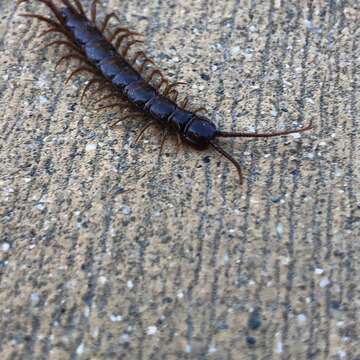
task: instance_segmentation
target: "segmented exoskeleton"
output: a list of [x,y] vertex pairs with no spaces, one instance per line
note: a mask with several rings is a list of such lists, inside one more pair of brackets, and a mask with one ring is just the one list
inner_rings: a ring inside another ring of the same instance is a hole
[[[44,36],[50,33],[60,33],[66,37],[62,40],[55,40],[44,46],[65,45],[72,51],[61,57],[57,65],[68,59],[78,59],[83,63],[68,76],[67,82],[75,75],[85,71],[95,75],[84,88],[81,98],[90,90],[93,85],[98,84],[95,93],[107,89],[111,92],[96,102],[113,98],[117,100],[113,103],[101,106],[97,109],[102,109],[122,105],[129,105],[141,115],[145,115],[149,119],[139,133],[138,139],[151,124],[157,122],[165,129],[164,134],[171,130],[192,147],[203,150],[211,146],[233,163],[239,174],[242,183],[242,175],[239,163],[217,143],[216,138],[223,137],[250,137],[263,138],[290,134],[305,131],[311,128],[311,124],[300,129],[269,133],[248,133],[219,131],[214,123],[204,116],[198,115],[198,111],[185,110],[188,102],[187,97],[179,105],[177,102],[178,93],[175,87],[181,83],[171,83],[163,77],[159,69],[153,69],[146,79],[142,76],[146,66],[154,63],[141,51],[137,51],[130,60],[128,49],[140,41],[133,37],[140,34],[119,26],[108,38],[104,35],[111,18],[119,19],[114,12],[106,15],[101,25],[97,25],[96,18],[96,7],[100,0],[93,0],[90,11],[91,15],[89,20],[79,0],[58,0],[64,7],[58,8],[52,0],[37,0],[47,6],[55,16],[56,20],[37,14],[20,14],[22,16],[35,18],[51,26],[39,36]],[[160,77],[156,86],[152,85],[153,77]],[[18,5],[31,0],[17,0]],[[136,64],[140,59],[141,67],[136,70]],[[131,114],[120,120],[135,116]],[[165,139],[165,135],[161,144],[161,149]],[[115,120],[114,125],[119,122]]]

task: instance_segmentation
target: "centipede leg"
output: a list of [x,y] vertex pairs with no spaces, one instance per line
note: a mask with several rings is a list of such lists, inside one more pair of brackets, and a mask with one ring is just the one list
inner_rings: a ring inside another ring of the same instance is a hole
[[107,89],[108,90],[110,91],[114,89],[113,88],[112,85],[109,84],[104,81],[102,86],[100,86],[95,90],[93,91],[92,96],[94,96],[102,91]]
[[128,37],[129,36],[140,36],[142,35],[136,32],[128,30],[130,29],[128,29],[123,27],[119,27],[109,36],[108,40],[109,42],[113,42],[118,35],[122,33],[126,33]]
[[166,88],[168,86],[169,82],[167,79],[163,78],[162,78],[160,82],[159,82],[157,86],[156,84],[156,90],[159,91],[162,85],[165,84]]
[[[119,49],[122,45],[123,41],[127,38],[133,35],[133,33],[131,32],[129,32],[125,34],[118,37],[118,38],[114,45],[116,49]],[[144,41],[139,40],[135,40],[128,43],[126,48],[131,48],[129,47],[136,43],[141,43]],[[127,50],[126,51],[127,53]]]
[[68,33],[64,30],[60,28],[59,28],[52,27],[39,34],[38,37],[39,38],[43,37],[51,33],[60,33],[66,36],[69,40],[71,39]]
[[105,109],[111,109],[109,108],[119,107],[123,106],[123,103],[111,103],[113,104],[104,105],[99,107],[93,110],[97,111]]
[[176,153],[178,153],[180,145],[182,144],[182,140],[181,136],[177,133],[176,149]]
[[145,57],[146,59],[146,56],[144,52],[143,51],[139,51],[137,52],[136,52],[133,58],[133,60],[132,58],[130,62],[133,66],[135,64],[137,60],[141,57]]
[[128,33],[129,33],[129,30],[125,28],[121,27],[119,27],[106,39],[110,42],[114,41],[114,40],[119,34],[123,32]]
[[[46,5],[51,11],[59,21],[62,25],[64,21],[63,18],[60,13],[59,10],[51,0],[37,0],[40,2]],[[16,5],[20,5],[21,3],[25,3],[29,1],[30,0],[18,0]],[[38,14],[34,14],[32,15],[36,15]],[[41,16],[40,14],[39,16]]]
[[87,84],[86,85],[83,90],[80,98],[80,102],[82,102],[87,92],[91,87],[93,85],[97,83],[103,84],[104,82],[104,80],[100,78],[94,78],[90,80],[89,80]]
[[[69,0],[60,0],[65,6],[72,9],[76,11],[76,10],[77,9],[81,15],[85,17],[85,12],[79,0],[73,0],[75,4],[75,7],[73,6]],[[76,9],[74,8],[76,7]]]
[[147,129],[154,124],[156,123],[154,121],[150,121],[146,123],[141,129],[136,137],[134,141],[134,144],[137,144]]
[[168,94],[169,98],[172,93],[176,95],[173,96],[173,101],[175,101],[176,103],[179,94],[177,90],[176,89],[172,89]]
[[140,73],[143,73],[144,71],[144,67],[145,69],[146,64],[150,64],[154,66],[155,66],[155,63],[150,59],[146,57],[141,66],[139,70]]
[[168,133],[168,129],[164,129],[162,133],[162,137],[160,145],[159,153],[159,157],[161,157],[163,149],[164,144],[166,140]]
[[148,83],[153,79],[155,75],[159,75],[161,78],[162,80],[163,78],[163,76],[160,70],[156,69],[155,70],[154,69],[148,77],[146,81]]
[[65,40],[56,40],[44,45],[41,49],[43,50],[49,47],[54,45],[58,45],[60,46],[62,45],[70,47],[73,50],[82,55],[82,52],[77,46],[70,42]]
[[97,105],[99,103],[108,99],[116,97],[119,98],[119,95],[115,93],[113,93],[108,95],[107,95],[101,98],[96,100],[93,104],[93,105]]
[[185,110],[189,101],[189,98],[186,96],[180,105],[182,109],[183,109]]
[[107,14],[104,19],[102,26],[100,27],[100,31],[103,33],[105,30],[109,22],[112,18],[114,18],[120,23],[121,21],[117,14],[113,12],[108,14]]
[[94,23],[96,23],[97,8],[97,4],[100,4],[100,1],[98,0],[93,0],[90,7],[91,10],[90,11],[91,21]]
[[165,89],[164,94],[165,96],[171,93],[176,86],[181,85],[186,85],[186,83],[184,82],[176,82],[171,84],[170,85],[169,83]]
[[81,61],[89,64],[90,66],[91,64],[91,62],[90,64],[85,56],[73,53],[71,53],[66,55],[65,55],[61,57],[59,61],[56,63],[55,68],[56,69],[60,64],[66,60],[71,59],[77,59]]
[[59,29],[61,29],[61,24],[58,23],[51,19],[41,15],[37,14],[26,13],[22,13],[18,15],[22,17],[34,18],[42,22],[44,22],[50,25]]
[[114,128],[119,122],[122,122],[128,119],[135,117],[143,116],[143,114],[141,113],[133,113],[129,114],[124,117],[117,120],[110,125],[110,128]]
[[73,0],[77,8],[82,15],[85,16],[85,12],[80,1],[78,0]]
[[122,53],[122,56],[126,58],[128,52],[131,47],[132,46],[137,43],[143,43],[143,41],[139,40],[134,40],[132,41],[127,43],[127,44]]
[[88,67],[82,67],[84,66],[80,67],[71,72],[71,73],[67,79],[66,78],[65,84],[66,84],[76,75],[82,72],[88,72],[95,75],[98,75],[97,71],[93,69]]

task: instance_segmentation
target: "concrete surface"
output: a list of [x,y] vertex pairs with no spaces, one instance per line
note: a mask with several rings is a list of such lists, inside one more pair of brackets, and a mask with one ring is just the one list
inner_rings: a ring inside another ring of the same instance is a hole
[[[159,130],[150,130],[137,148],[131,146],[142,119],[134,119],[111,131],[108,124],[117,112],[96,113],[78,102],[83,76],[65,88],[64,81],[71,68],[67,64],[55,71],[54,66],[64,49],[39,50],[43,42],[36,38],[45,26],[18,17],[13,0],[0,0],[0,35],[1,127],[0,180],[1,237],[0,244],[0,359],[360,359],[360,293],[359,106],[360,10],[358,0],[343,1],[167,0],[104,1],[105,9],[116,9],[125,25],[145,34],[145,49],[170,79],[187,81],[184,91],[192,96],[192,107],[206,105],[209,115],[222,129],[263,130],[299,126],[313,119],[316,129],[309,134],[265,141],[245,140],[223,141],[227,149],[241,161],[246,179],[241,189],[234,169],[214,151],[199,153],[183,145],[176,154],[175,140],[166,143],[163,156],[158,160]],[[20,10],[47,11],[35,1]]]

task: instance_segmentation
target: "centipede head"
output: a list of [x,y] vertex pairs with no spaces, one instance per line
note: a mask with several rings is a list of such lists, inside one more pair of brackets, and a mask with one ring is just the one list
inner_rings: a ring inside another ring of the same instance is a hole
[[193,147],[202,150],[206,149],[210,145],[210,141],[216,137],[217,131],[216,125],[206,118],[195,115],[191,120],[188,125],[184,130],[183,135],[184,140],[189,143]]
[[205,117],[194,115],[186,127],[183,132],[183,138],[192,146],[200,150],[203,150],[210,146],[211,146],[229,160],[236,168],[239,175],[240,183],[244,182],[239,162],[236,160],[217,143],[216,138],[238,138],[242,137],[249,138],[266,138],[291,134],[296,133],[300,133],[312,129],[312,123],[302,128],[270,133],[254,133],[232,132],[219,131],[214,123]]

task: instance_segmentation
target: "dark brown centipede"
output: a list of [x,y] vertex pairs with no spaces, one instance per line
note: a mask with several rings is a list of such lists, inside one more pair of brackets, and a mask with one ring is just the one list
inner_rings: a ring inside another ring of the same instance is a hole
[[[160,153],[169,130],[175,133],[179,138],[198,150],[204,150],[211,146],[229,160],[237,169],[241,184],[243,180],[240,164],[220,146],[216,139],[230,137],[243,137],[264,138],[298,133],[311,129],[311,124],[302,128],[270,133],[256,133],[228,132],[218,130],[215,124],[207,118],[198,114],[199,110],[195,111],[186,110],[188,102],[188,96],[178,105],[177,99],[179,95],[176,86],[183,83],[170,83],[158,69],[152,69],[146,78],[146,66],[155,64],[141,51],[137,51],[130,59],[129,52],[130,47],[142,41],[135,39],[138,34],[124,27],[117,27],[107,38],[105,33],[111,19],[120,20],[114,12],[106,15],[101,25],[97,25],[97,5],[101,1],[93,0],[90,7],[90,20],[86,15],[80,0],[59,0],[63,7],[59,9],[52,0],[38,0],[49,8],[56,20],[38,14],[26,13],[19,16],[36,18],[50,27],[39,36],[45,36],[51,33],[60,33],[65,39],[50,42],[45,47],[56,45],[65,46],[70,49],[69,53],[61,57],[56,66],[69,59],[80,59],[81,65],[72,71],[66,82],[78,74],[84,72],[90,73],[94,76],[87,84],[82,92],[81,99],[89,92],[93,85],[97,85],[94,95],[104,90],[110,90],[109,94],[95,101],[98,103],[112,98],[115,100],[109,104],[98,107],[99,110],[119,106],[123,106],[136,111],[113,123],[112,126],[135,115],[144,115],[148,120],[140,131],[136,141],[140,138],[148,127],[155,123],[160,124],[164,130],[160,148]],[[31,0],[17,0],[18,5]],[[157,76],[157,85],[151,85]],[[137,66],[139,59],[141,66]]]

